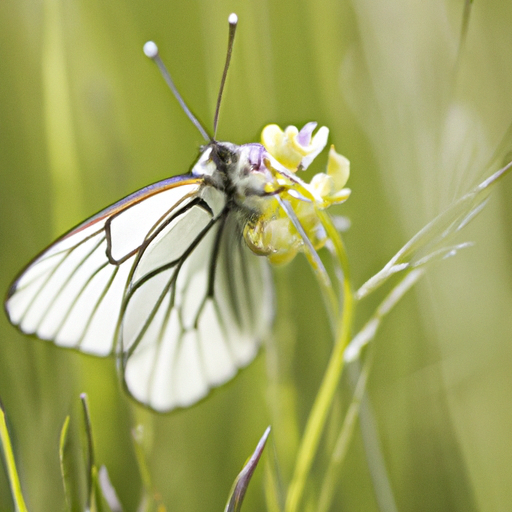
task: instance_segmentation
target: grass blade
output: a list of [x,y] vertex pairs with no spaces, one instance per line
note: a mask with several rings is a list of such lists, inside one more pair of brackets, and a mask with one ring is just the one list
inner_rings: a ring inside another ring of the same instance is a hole
[[23,496],[13,453],[11,440],[7,426],[6,418],[4,408],[2,403],[0,400],[0,442],[2,450],[9,483],[16,512],[27,512],[27,508]]

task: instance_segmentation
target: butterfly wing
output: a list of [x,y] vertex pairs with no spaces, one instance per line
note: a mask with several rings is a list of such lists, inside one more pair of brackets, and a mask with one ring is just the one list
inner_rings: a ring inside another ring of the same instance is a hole
[[[122,322],[117,336],[122,354],[120,360],[126,388],[139,401],[158,411],[168,411],[177,407],[187,407],[205,396],[211,388],[218,386],[233,377],[238,369],[248,364],[255,356],[260,343],[272,322],[273,300],[272,286],[267,261],[251,253],[241,239],[239,226],[235,215],[229,212],[216,216],[213,196],[217,191],[209,189],[210,197],[203,196],[204,203],[193,204],[180,218],[173,221],[174,225],[158,236],[139,254],[123,304]],[[176,251],[173,259],[158,267],[153,264],[159,261],[158,254],[165,252],[172,245]],[[186,231],[187,235],[177,235]]]
[[11,322],[25,332],[67,347],[102,356],[116,352],[126,387],[136,400],[161,412],[190,405],[207,394],[210,389],[224,383],[254,358],[260,342],[272,322],[273,300],[271,281],[266,260],[251,253],[242,241],[236,216],[225,209],[225,195],[196,177],[184,176],[159,182],[131,195],[99,213],[66,234],[35,258],[21,273],[10,288],[5,306]]
[[182,176],[165,180],[140,190],[100,212],[64,235],[34,259],[20,274],[10,287],[4,307],[11,321],[23,331],[62,346],[101,356],[112,354],[115,333],[130,272],[140,248],[152,231],[176,210],[183,208],[199,194],[202,186],[202,180],[188,176]]

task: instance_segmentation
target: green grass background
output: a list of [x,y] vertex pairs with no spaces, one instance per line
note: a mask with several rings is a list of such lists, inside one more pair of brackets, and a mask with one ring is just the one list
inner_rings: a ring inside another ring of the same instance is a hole
[[[210,127],[225,53],[228,13],[236,11],[240,22],[219,124],[219,139],[240,143],[257,140],[266,123],[298,124],[313,120],[328,126],[337,149],[352,161],[351,200],[333,212],[351,217],[352,227],[345,237],[356,287],[376,272],[419,229],[486,174],[486,165],[512,120],[512,3],[474,0],[464,46],[460,46],[464,1],[440,0],[191,1],[4,0],[0,6],[0,288],[4,290],[24,264],[63,231],[135,189],[168,176],[187,172],[202,139],[177,106],[153,64],[141,54],[144,41],[154,39],[191,109]],[[276,272],[277,318],[273,337],[254,363],[238,377],[192,409],[156,416],[132,403],[120,390],[113,361],[79,355],[21,335],[0,317],[0,395],[8,415],[24,491],[31,511],[63,510],[64,497],[59,475],[58,435],[66,414],[72,413],[72,429],[80,426],[79,392],[89,394],[98,462],[105,464],[126,510],[134,510],[140,493],[140,481],[130,441],[130,428],[138,422],[144,423],[148,462],[154,485],[171,511],[222,510],[232,481],[268,424],[274,426],[266,457],[277,458],[283,488],[289,482],[297,445],[332,345],[318,288],[304,258],[300,257]],[[429,275],[386,320],[374,344],[374,363],[368,386],[380,447],[398,511],[512,511],[512,343],[512,184],[509,179],[498,187],[485,211],[463,234],[477,245],[430,269]],[[394,510],[377,502],[360,429],[356,429],[338,484],[332,510]],[[260,467],[247,495],[244,511],[265,510]],[[326,442],[307,489],[312,511],[328,455]],[[382,296],[378,294],[359,306],[357,323],[360,327]],[[0,471],[0,511],[12,508],[5,475]],[[341,416],[350,392],[344,380],[335,413]]]

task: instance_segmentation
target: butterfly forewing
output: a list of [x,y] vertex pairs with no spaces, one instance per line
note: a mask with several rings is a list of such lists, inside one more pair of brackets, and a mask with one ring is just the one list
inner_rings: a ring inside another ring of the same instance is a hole
[[[59,239],[31,262],[12,285],[6,301],[6,309],[12,322],[25,333],[34,334],[41,338],[54,341],[57,345],[74,348],[97,355],[106,355],[112,352],[115,332],[128,279],[138,250],[145,242],[146,237],[171,215],[192,200],[198,195],[203,181],[185,176],[169,179],[147,187],[129,196],[94,216]],[[134,220],[134,230],[128,234],[127,225]],[[113,254],[118,258],[113,261]]]
[[108,256],[115,262],[121,261],[138,250],[143,241],[152,236],[152,232],[169,216],[185,205],[198,194],[198,183],[185,178],[177,187],[176,180],[172,181],[173,186],[162,191],[152,189],[143,191],[142,197],[134,196],[139,200],[132,206],[110,216],[105,225],[108,242]]

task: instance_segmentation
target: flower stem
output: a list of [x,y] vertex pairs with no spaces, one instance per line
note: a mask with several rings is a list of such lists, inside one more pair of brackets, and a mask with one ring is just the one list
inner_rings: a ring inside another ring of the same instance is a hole
[[334,396],[342,374],[344,362],[343,356],[344,351],[350,340],[352,323],[354,315],[355,303],[350,280],[348,260],[343,243],[329,216],[320,209],[317,213],[329,237],[334,245],[335,252],[343,271],[343,310],[338,327],[335,344],[322,382],[308,419],[305,430],[299,449],[292,479],[287,496],[285,507],[285,512],[295,512],[301,500],[306,482],[312,465]]

